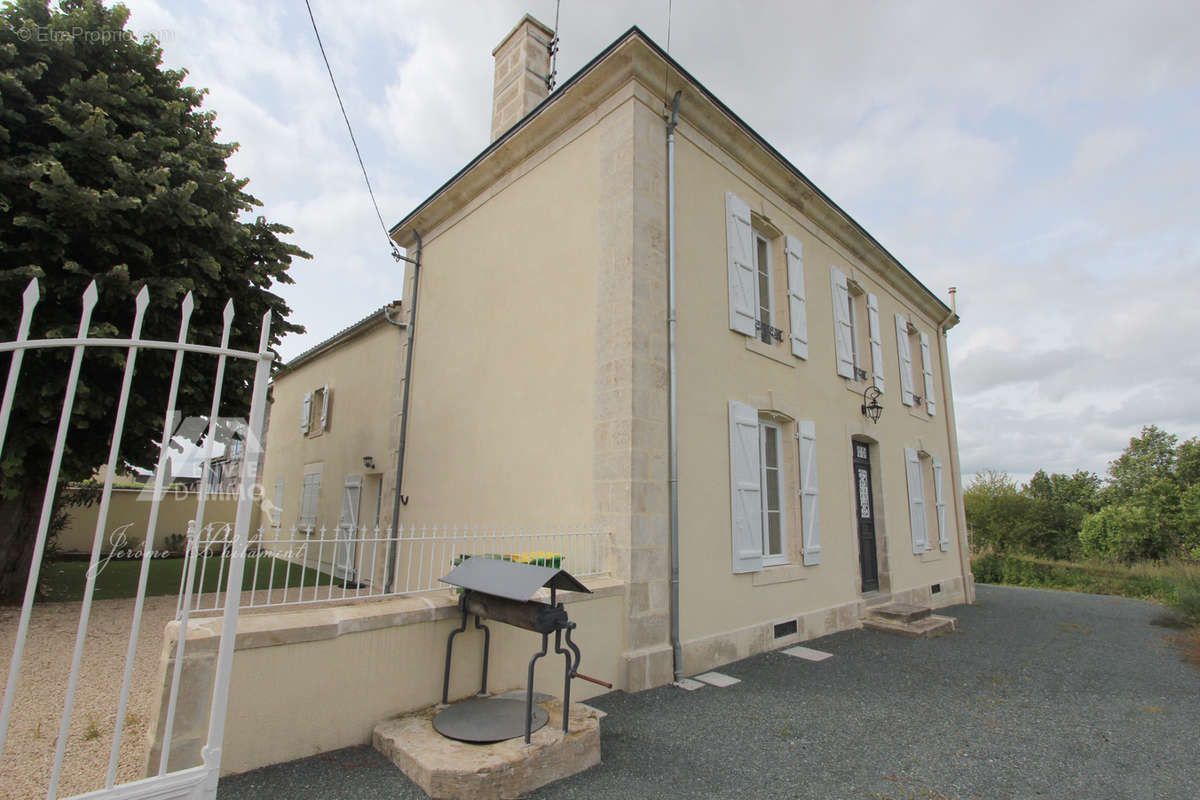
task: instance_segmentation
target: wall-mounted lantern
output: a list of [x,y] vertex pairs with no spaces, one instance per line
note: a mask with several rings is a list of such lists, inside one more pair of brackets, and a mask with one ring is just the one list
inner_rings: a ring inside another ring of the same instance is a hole
[[863,402],[861,409],[863,415],[874,423],[877,423],[883,411],[883,407],[878,403],[878,399],[881,393],[876,387],[870,386],[863,392]]

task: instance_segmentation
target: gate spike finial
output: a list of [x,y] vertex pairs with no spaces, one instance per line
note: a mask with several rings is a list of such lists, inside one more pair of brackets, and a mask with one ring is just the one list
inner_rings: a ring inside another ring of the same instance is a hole
[[230,298],[225,305],[223,312],[223,320],[226,326],[227,326],[231,323],[235,313],[235,307],[232,298]]
[[132,331],[132,338],[139,338],[145,312],[148,306],[149,298],[148,286],[143,285],[135,299],[135,316]]
[[83,293],[82,298],[82,310],[79,331],[79,338],[86,337],[92,313],[98,300],[98,291],[95,280],[92,280]]
[[33,307],[38,303],[40,296],[39,284],[36,277],[31,279],[22,295],[23,307],[22,319],[24,320],[25,316],[32,313]]

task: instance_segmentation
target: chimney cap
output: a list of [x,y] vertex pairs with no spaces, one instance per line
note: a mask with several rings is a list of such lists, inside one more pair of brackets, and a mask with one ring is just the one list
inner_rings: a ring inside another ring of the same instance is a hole
[[546,36],[548,41],[554,37],[555,31],[547,25],[538,20],[527,12],[510,31],[505,35],[497,46],[492,51],[493,57],[508,42],[521,26],[528,22],[541,31]]

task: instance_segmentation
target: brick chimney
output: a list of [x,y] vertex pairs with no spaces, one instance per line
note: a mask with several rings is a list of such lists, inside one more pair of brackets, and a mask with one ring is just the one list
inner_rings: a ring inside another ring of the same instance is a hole
[[550,44],[554,36],[554,31],[527,13],[493,51],[495,65],[491,141],[495,140],[548,96],[547,76],[550,72]]

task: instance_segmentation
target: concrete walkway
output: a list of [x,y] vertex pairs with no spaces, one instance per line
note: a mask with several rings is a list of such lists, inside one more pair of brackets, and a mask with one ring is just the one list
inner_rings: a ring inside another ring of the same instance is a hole
[[[719,669],[742,681],[734,686],[687,692],[669,686],[634,695],[615,692],[589,702],[609,713],[603,722],[603,765],[539,791],[534,797],[591,800],[646,798],[1077,798],[1198,798],[1200,789],[1200,672],[1184,662],[1170,641],[1177,631],[1155,625],[1164,615],[1159,606],[1134,600],[1008,587],[979,586],[977,605],[946,610],[959,619],[959,632],[923,642],[858,630],[804,643],[835,656],[815,663],[772,651]],[[219,800],[266,797],[309,798],[425,798],[424,794],[368,747],[351,748],[223,779]]]

